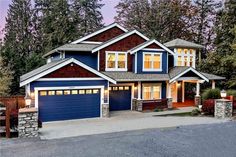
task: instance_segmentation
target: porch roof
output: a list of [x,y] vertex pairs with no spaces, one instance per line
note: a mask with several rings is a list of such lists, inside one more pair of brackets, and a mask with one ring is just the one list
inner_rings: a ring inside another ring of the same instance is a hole
[[210,80],[223,80],[226,78],[224,77],[223,77],[212,74],[211,74],[200,72]]
[[128,81],[165,81],[169,80],[169,75],[167,74],[138,74],[131,72],[103,72],[103,74],[107,75],[107,76],[112,78],[116,80],[117,81],[123,82]]

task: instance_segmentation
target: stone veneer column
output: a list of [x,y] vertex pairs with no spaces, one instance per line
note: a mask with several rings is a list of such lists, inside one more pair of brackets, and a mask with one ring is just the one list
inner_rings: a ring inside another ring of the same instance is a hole
[[197,96],[197,94],[194,99],[194,102],[195,106],[199,107],[197,106],[201,105],[201,96]]
[[136,110],[139,111],[143,111],[143,101],[142,100],[138,100],[137,98],[136,106]]
[[38,112],[37,108],[21,108],[23,109],[19,109],[18,118],[18,136],[22,138],[31,137],[37,137],[38,135]]
[[132,100],[132,110],[135,111],[136,111],[137,101],[136,97],[135,99],[134,97]]
[[172,101],[172,98],[167,98],[167,104],[168,108],[172,108],[172,103],[173,105]]
[[102,104],[102,117],[106,118],[110,117],[109,110],[109,104]]
[[222,119],[225,118],[231,118],[232,116],[233,107],[232,106],[232,101],[224,99],[218,99],[216,100],[215,101],[215,111],[214,113],[216,118]]

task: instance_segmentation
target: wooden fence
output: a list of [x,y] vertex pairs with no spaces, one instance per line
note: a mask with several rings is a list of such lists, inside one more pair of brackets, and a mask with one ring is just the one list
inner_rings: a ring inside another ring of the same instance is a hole
[[[18,125],[17,122],[18,116],[18,112],[19,108],[23,108],[25,107],[25,103],[24,96],[11,96],[7,97],[0,97],[0,104],[4,106],[5,106],[6,109],[4,114],[2,115],[0,115],[0,119],[3,120],[5,120],[6,133],[6,137],[9,138],[11,134],[11,125]],[[13,121],[10,120],[14,119],[13,120]]]

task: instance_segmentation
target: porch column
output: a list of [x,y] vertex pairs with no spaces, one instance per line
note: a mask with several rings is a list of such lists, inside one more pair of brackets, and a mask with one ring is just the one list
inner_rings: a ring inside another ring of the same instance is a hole
[[201,101],[200,90],[200,82],[198,81],[196,85],[196,95],[194,100],[195,104],[195,106],[197,106],[201,105]]
[[168,81],[166,82],[167,88],[167,104],[168,108],[172,108],[172,103],[171,90],[171,85]]
[[182,82],[182,102],[184,102],[185,98],[185,84],[183,80]]
[[215,82],[216,81],[212,80],[212,89],[215,89]]
[[141,82],[139,80],[138,85],[138,100],[141,100]]
[[196,87],[196,96],[200,96],[200,84],[201,83],[197,82]]

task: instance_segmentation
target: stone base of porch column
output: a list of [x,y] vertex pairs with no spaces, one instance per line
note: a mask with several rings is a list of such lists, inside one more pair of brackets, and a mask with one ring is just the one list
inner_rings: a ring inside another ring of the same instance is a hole
[[167,104],[168,108],[172,108],[172,103],[173,105],[172,101],[172,98],[167,98]]
[[142,106],[143,108],[143,103],[142,105],[143,101],[144,100],[134,99],[132,101],[132,110],[138,111],[142,112],[140,111],[143,111]]
[[199,107],[197,106],[201,105],[201,96],[195,96],[194,101],[195,106]]
[[110,117],[109,110],[109,104],[102,104],[102,117],[105,118],[109,118]]

